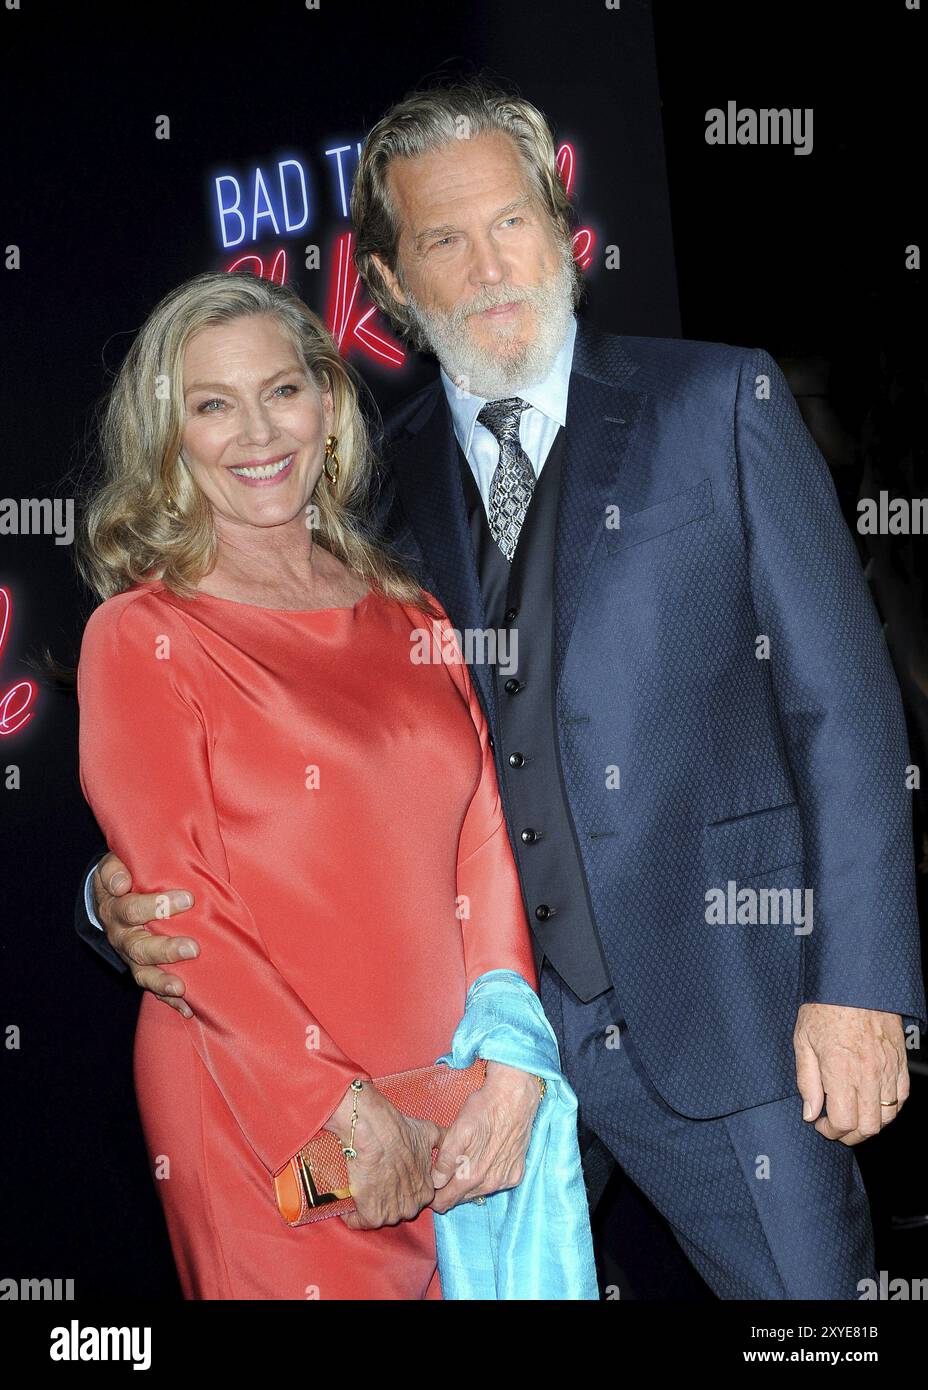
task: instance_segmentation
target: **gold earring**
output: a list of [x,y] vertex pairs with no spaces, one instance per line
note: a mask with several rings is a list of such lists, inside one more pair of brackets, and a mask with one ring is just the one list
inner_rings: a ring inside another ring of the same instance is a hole
[[[324,471],[330,485],[334,488],[338,480],[340,464],[336,450],[337,442],[337,436],[329,435],[326,439],[324,461]],[[334,469],[331,473],[327,465],[330,458],[334,461]]]
[[[180,511],[172,494],[168,491],[165,492],[165,510],[170,517],[175,520],[179,520],[181,516]],[[185,465],[185,461],[181,452],[178,456],[177,462],[182,469]]]

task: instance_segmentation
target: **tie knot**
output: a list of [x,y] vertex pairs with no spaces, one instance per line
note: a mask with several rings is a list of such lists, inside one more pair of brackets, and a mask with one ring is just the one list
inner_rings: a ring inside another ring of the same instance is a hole
[[488,401],[481,409],[477,417],[478,422],[484,425],[494,436],[501,445],[505,442],[518,442],[519,434],[519,422],[521,413],[530,406],[528,402],[519,397]]

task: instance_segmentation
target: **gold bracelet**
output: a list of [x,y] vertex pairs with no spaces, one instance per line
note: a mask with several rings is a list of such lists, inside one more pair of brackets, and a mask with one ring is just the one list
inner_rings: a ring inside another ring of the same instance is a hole
[[351,1124],[349,1142],[347,1146],[342,1145],[342,1150],[346,1159],[356,1159],[358,1155],[354,1145],[355,1132],[358,1116],[357,1108],[359,1095],[363,1087],[363,1082],[356,1078],[350,1083],[350,1087],[354,1093],[351,1116]]
[[542,1101],[546,1095],[547,1083],[545,1079],[536,1075],[535,1079],[538,1081],[540,1088],[540,1094]]

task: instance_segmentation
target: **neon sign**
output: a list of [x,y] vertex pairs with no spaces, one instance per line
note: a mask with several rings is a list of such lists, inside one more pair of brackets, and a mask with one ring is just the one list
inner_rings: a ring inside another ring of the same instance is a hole
[[326,157],[335,157],[341,215],[346,219],[349,214],[350,186],[346,184],[342,155],[353,148],[359,161],[363,142],[358,141],[353,147],[351,144],[333,147],[324,151]]
[[264,260],[259,254],[251,253],[241,256],[226,268],[227,273],[231,273],[239,269],[244,265],[251,264],[256,276],[276,284],[282,285],[286,284],[286,277],[287,259],[285,250],[281,247],[277,252],[269,271],[265,275]]
[[[224,249],[242,245],[250,228],[249,241],[256,242],[270,236],[294,235],[309,226],[311,210],[305,169],[297,159],[279,160],[276,167],[276,188],[273,180],[268,180],[260,167],[256,167],[249,188],[232,174],[221,175],[215,179],[215,187],[220,236]],[[269,183],[276,189],[272,199]]]
[[[0,695],[0,736],[6,736],[17,732],[33,717],[34,711],[30,707],[35,700],[36,686],[31,680],[24,680],[12,686],[4,693]],[[12,618],[12,600],[9,590],[0,585],[0,657],[4,650]]]
[[373,359],[393,368],[401,367],[405,360],[405,352],[398,343],[376,331],[371,321],[376,311],[376,305],[360,303],[361,281],[352,261],[351,252],[353,232],[339,234],[335,244],[325,321],[343,356],[347,356],[349,345],[356,345]]

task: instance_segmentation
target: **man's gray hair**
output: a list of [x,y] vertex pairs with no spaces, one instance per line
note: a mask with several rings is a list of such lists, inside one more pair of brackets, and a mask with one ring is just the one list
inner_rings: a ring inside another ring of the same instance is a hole
[[[441,148],[451,141],[471,137],[487,131],[501,131],[513,138],[533,187],[553,223],[557,237],[569,247],[573,210],[557,168],[553,137],[546,118],[533,104],[481,78],[471,78],[440,86],[410,91],[372,128],[364,143],[352,190],[350,211],[356,239],[353,261],[374,303],[397,327],[402,335],[420,346],[418,331],[406,307],[393,297],[373,261],[375,252],[397,276],[399,226],[386,179],[392,159],[417,156]],[[583,291],[582,276],[571,254],[574,271],[573,301],[576,308]]]

